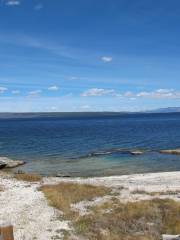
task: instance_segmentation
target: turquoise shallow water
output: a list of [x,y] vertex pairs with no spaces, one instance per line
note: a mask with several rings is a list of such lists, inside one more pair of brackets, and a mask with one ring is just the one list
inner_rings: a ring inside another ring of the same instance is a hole
[[[47,175],[66,174],[74,176],[97,176],[127,174],[148,172],[180,170],[180,156],[160,154],[157,150],[164,149],[180,148],[180,114],[176,114],[137,114],[113,116],[89,116],[85,115],[78,116],[75,114],[67,117],[57,116],[49,118],[46,117],[10,119],[0,119],[0,155],[15,159],[20,159],[24,160],[28,163],[19,169],[27,171],[36,172]],[[146,151],[145,154],[138,156],[131,155],[128,151],[133,149],[141,149]],[[121,152],[122,149],[127,151]]]

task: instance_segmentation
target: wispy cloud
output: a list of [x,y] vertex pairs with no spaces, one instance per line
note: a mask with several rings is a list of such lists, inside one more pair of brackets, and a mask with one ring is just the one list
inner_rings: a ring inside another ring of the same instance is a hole
[[93,88],[89,89],[81,94],[81,96],[85,97],[94,96],[101,96],[108,95],[112,95],[116,92],[115,91],[114,89],[110,89],[96,88]]
[[58,91],[59,89],[59,87],[55,85],[51,86],[47,89],[50,91]]
[[72,60],[81,59],[81,57],[80,50],[70,46],[67,46],[58,42],[44,38],[40,38],[29,36],[31,35],[19,34],[20,33],[15,34],[5,33],[7,34],[2,33],[4,34],[0,34],[0,42],[13,45],[13,46],[17,46],[35,49],[41,50],[54,55]]
[[144,91],[136,93],[130,92],[126,92],[122,95],[125,97],[136,98],[141,98],[158,99],[180,99],[180,91],[179,91],[172,89],[157,89],[153,91]]
[[20,91],[18,90],[12,90],[12,94],[16,94],[14,95],[20,94]]
[[159,89],[152,91],[144,91],[136,93],[131,91],[128,91],[121,93],[120,92],[113,89],[94,88],[90,89],[89,89],[82,93],[81,96],[85,97],[106,96],[118,97],[125,98],[129,99],[134,100],[138,98],[142,98],[159,99],[180,99],[180,91],[179,91],[172,89]]
[[47,110],[53,111],[57,111],[58,109],[58,107],[56,106],[52,106]]
[[7,0],[9,1],[5,1],[5,5],[10,6],[16,6],[20,5],[21,2],[18,0]]
[[79,79],[79,77],[73,76],[67,78],[70,80],[75,80]]
[[36,90],[28,92],[28,97],[34,97],[39,96],[42,92],[42,90]]
[[35,5],[34,10],[38,11],[42,9],[44,7],[43,4],[40,3],[40,4]]
[[137,94],[135,95],[138,97],[150,98],[159,99],[157,98],[164,99],[173,99],[180,98],[180,92],[178,91],[173,90],[175,89],[158,89],[154,91],[146,91],[140,92]]
[[114,59],[112,57],[108,56],[102,56],[101,59],[102,61],[107,63],[112,61]]
[[80,109],[87,110],[91,108],[89,105],[83,105],[79,107],[82,108]]
[[0,92],[1,94],[8,90],[6,87],[0,87]]
[[60,40],[58,41],[52,40],[51,38],[47,37],[42,38],[28,35],[20,33],[16,33],[12,34],[3,32],[3,34],[0,34],[0,42],[7,44],[11,44],[13,46],[17,46],[35,49],[37,49],[56,56],[65,58],[68,60],[73,61],[76,63],[77,59],[82,64],[87,64],[90,66],[95,66],[99,64],[99,62],[98,58],[100,58],[100,62],[101,61],[105,63],[111,62],[113,60],[111,56],[102,56],[102,58],[98,52],[89,51],[88,49],[87,49],[75,47],[72,45],[67,45],[63,43],[62,44]]
[[133,93],[130,91],[125,91],[127,92],[123,93],[123,96],[126,97],[131,97],[129,98],[134,97],[134,93]]

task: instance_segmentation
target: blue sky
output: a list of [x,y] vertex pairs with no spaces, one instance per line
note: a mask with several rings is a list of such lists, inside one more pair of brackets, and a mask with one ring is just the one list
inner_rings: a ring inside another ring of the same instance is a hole
[[74,0],[0,0],[0,111],[13,111],[17,112],[42,111],[136,111],[161,107],[180,106],[180,0]]

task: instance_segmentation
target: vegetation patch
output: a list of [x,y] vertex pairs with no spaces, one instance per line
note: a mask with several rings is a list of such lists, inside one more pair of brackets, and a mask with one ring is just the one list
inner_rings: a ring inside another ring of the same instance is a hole
[[133,191],[130,193],[135,194],[140,194],[145,195],[143,194],[147,195],[151,195],[151,193],[141,189],[137,189]]
[[85,237],[90,240],[120,240],[157,240],[161,239],[162,234],[180,234],[180,203],[167,199],[166,200],[154,199],[154,200],[134,202],[135,203],[122,203],[118,200],[114,201],[110,201],[98,206],[92,208],[92,213],[84,216],[80,216],[74,223],[77,234],[81,235]]
[[17,173],[19,174],[15,174],[15,177],[17,180],[29,182],[37,182],[41,180],[42,178],[42,176],[35,174],[21,173]]
[[[114,197],[101,204],[88,208],[88,213],[82,216],[77,213],[73,213],[71,209],[71,205],[85,200],[92,200],[96,197],[101,197],[110,194],[111,190],[108,188],[104,187],[73,183],[62,183],[55,185],[46,185],[41,187],[40,189],[45,195],[51,205],[64,212],[64,216],[73,223],[74,229],[73,234],[77,235],[77,239],[100,240],[160,240],[162,234],[173,234],[175,235],[180,233],[180,203],[169,199],[160,199],[146,200],[135,202],[122,203],[118,198]],[[72,234],[68,233],[65,235],[65,239],[71,239]]]
[[45,195],[49,202],[51,206],[55,207],[60,210],[64,212],[67,216],[71,211],[71,204],[73,204],[86,200],[91,200],[95,198],[96,197],[101,197],[110,193],[111,190],[109,188],[101,186],[96,186],[84,184],[70,183],[65,183],[63,182],[56,185],[45,185],[41,187],[40,188],[40,189]]

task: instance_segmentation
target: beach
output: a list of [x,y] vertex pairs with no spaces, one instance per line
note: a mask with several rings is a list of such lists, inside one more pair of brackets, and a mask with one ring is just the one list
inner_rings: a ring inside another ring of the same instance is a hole
[[[156,198],[166,199],[167,198],[172,199],[176,201],[180,201],[180,172],[171,172],[157,173],[139,174],[109,177],[89,178],[58,178],[46,177],[37,182],[28,182],[17,180],[12,174],[1,172],[0,175],[0,204],[1,208],[0,215],[0,224],[7,223],[11,223],[14,227],[15,240],[25,240],[36,239],[40,240],[49,239],[64,239],[63,232],[66,231],[70,231],[72,226],[71,222],[63,219],[62,212],[50,206],[42,192],[38,190],[41,186],[57,184],[64,182],[72,183],[85,184],[99,186],[104,186],[111,188],[117,198],[124,202],[144,200],[148,200]],[[111,197],[110,194],[99,198],[95,198],[91,201],[86,201],[78,203],[73,207],[82,214],[86,211],[86,207],[102,202]]]

